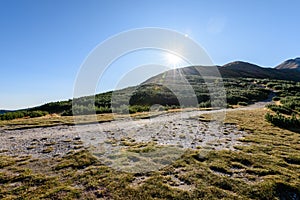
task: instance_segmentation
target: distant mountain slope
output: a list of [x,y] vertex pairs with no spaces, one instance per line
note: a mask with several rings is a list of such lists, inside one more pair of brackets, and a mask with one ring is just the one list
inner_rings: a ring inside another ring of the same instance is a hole
[[260,67],[260,66],[245,62],[238,61],[236,62],[232,62],[223,66],[219,67],[220,72],[222,75],[222,77],[229,77],[234,78],[238,77],[251,78],[263,78],[276,79],[285,80],[300,81],[300,71],[298,72],[294,72],[294,70],[279,70],[275,68],[268,68]]
[[[261,67],[250,63],[239,61],[235,61],[237,62],[232,62],[222,66],[192,66],[182,68],[173,70],[170,70],[153,77],[145,81],[144,83],[158,83],[162,81],[162,80],[170,82],[172,80],[165,80],[168,79],[174,79],[174,77],[182,75],[186,76],[193,75],[209,76],[213,76],[217,75],[215,69],[218,67],[219,72],[223,78],[263,78],[285,80],[300,81],[300,71],[292,69],[285,69],[267,68]],[[172,81],[176,82],[176,78]]]
[[296,70],[300,71],[300,57],[297,58],[293,59],[291,59],[287,60],[275,67],[275,69],[298,69]]

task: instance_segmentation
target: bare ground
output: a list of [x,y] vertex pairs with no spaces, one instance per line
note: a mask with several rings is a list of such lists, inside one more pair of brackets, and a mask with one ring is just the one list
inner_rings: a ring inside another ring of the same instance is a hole
[[176,113],[169,113],[148,119],[133,119],[129,118],[105,123],[74,126],[63,125],[43,128],[35,128],[20,130],[0,130],[0,151],[2,155],[18,156],[23,155],[30,155],[35,158],[46,158],[59,156],[63,156],[71,151],[81,150],[84,148],[96,148],[96,152],[104,154],[121,149],[120,146],[126,146],[125,142],[138,143],[145,143],[154,142],[159,145],[170,145],[179,147],[184,149],[193,148],[191,149],[201,148],[214,149],[218,150],[223,149],[229,149],[234,150],[234,146],[242,144],[239,139],[245,136],[246,132],[238,130],[236,126],[232,124],[225,124],[214,122],[201,121],[198,116],[202,114],[209,113],[215,115],[219,118],[225,116],[226,112],[233,110],[253,109],[263,107],[272,99],[270,98],[263,102],[259,102],[250,106],[240,108],[209,111],[188,111]]

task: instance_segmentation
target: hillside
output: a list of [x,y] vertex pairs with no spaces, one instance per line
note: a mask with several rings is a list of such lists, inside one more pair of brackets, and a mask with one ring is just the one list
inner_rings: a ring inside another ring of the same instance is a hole
[[300,72],[295,73],[295,72],[288,70],[280,70],[273,68],[266,68],[245,62],[239,62],[241,61],[237,62],[233,62],[219,67],[220,72],[222,75],[222,77],[230,77],[234,78],[238,77],[259,78],[277,79],[281,80],[285,80],[300,81]]
[[193,75],[209,76],[215,74],[214,68],[217,67],[220,73],[223,78],[254,78],[286,80],[296,81],[300,81],[300,71],[296,71],[291,68],[278,68],[280,67],[272,68],[265,68],[260,66],[245,62],[240,61],[236,61],[220,66],[210,67],[212,66],[193,66],[185,67],[180,69],[170,70],[151,78],[143,83],[156,82],[161,82],[162,79],[170,78],[177,74],[182,74],[186,76]]
[[[281,64],[275,68],[266,68],[246,62],[238,61],[229,63],[222,66],[191,66],[167,71],[149,79],[137,86],[111,92],[102,93],[92,96],[83,97],[73,100],[55,102],[51,102],[43,105],[28,109],[30,112],[15,116],[34,116],[47,113],[57,113],[63,115],[76,115],[98,113],[108,113],[115,112],[119,113],[148,111],[152,105],[157,104],[163,105],[165,110],[171,107],[185,106],[210,107],[211,103],[210,99],[213,94],[222,108],[224,103],[225,94],[219,91],[209,92],[209,88],[218,88],[214,84],[219,81],[215,78],[221,75],[226,92],[226,96],[227,106],[239,104],[250,104],[262,100],[268,96],[269,91],[256,84],[254,79],[273,79],[300,82],[300,71],[294,68],[295,64],[300,58],[284,61],[285,65]],[[46,111],[43,113],[30,113],[34,111]],[[195,106],[195,97],[199,104]],[[72,104],[75,109],[75,113],[73,113]],[[11,113],[9,119],[14,118]],[[111,105],[113,97],[113,106]],[[193,91],[189,95],[189,91]]]
[[291,69],[300,71],[300,57],[293,59],[291,59],[287,60],[275,67],[275,69]]

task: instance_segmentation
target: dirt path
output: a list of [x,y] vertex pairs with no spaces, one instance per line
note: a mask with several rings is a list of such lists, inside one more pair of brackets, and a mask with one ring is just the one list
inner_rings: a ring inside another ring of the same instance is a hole
[[85,148],[96,147],[105,153],[117,150],[124,146],[124,142],[135,143],[142,143],[155,142],[160,145],[174,145],[179,146],[185,149],[190,148],[195,149],[200,147],[210,149],[229,149],[234,150],[234,146],[242,143],[237,141],[248,133],[240,131],[234,125],[205,122],[199,121],[198,116],[205,113],[224,114],[231,110],[240,110],[261,108],[271,101],[273,95],[272,93],[266,101],[256,103],[247,107],[209,111],[188,111],[176,113],[168,113],[153,118],[136,120],[130,119],[126,119],[98,124],[94,124],[75,126],[65,126],[67,125],[43,128],[36,128],[20,130],[0,130],[0,154],[17,156],[24,155],[30,155],[35,158],[46,158],[58,156],[63,156],[71,151],[77,151]]

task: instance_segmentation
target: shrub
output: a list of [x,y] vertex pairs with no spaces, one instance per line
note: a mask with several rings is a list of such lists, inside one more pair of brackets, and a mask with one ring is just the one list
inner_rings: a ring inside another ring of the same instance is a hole
[[274,101],[280,101],[280,97],[276,96],[271,99]]
[[113,110],[111,110],[115,113],[124,114],[128,114],[129,112],[129,106],[124,104],[122,105],[121,105],[117,107],[113,107]]
[[70,109],[71,110],[66,110],[60,115],[65,116],[72,116],[73,114],[72,110]]
[[74,105],[73,106],[73,115],[83,115],[94,114],[95,112],[95,106],[92,104],[84,105],[76,104]]
[[204,102],[199,103],[199,105],[197,105],[201,108],[207,108],[211,107],[211,102],[209,101]]
[[288,115],[291,115],[293,111],[290,109],[286,107],[278,105],[270,104],[271,105],[267,105],[266,107],[271,110],[275,112],[277,112]]
[[276,85],[272,88],[275,90],[281,90],[282,88],[282,86],[280,85]]
[[148,112],[150,108],[150,106],[144,105],[146,106],[138,105],[133,105],[135,106],[130,106],[129,109],[129,113],[145,112]]
[[166,109],[164,110],[178,109],[181,107],[176,105],[172,105],[170,106],[168,105],[164,107]]
[[247,106],[249,104],[246,102],[238,102],[238,105],[243,106]]
[[44,111],[28,111],[27,113],[27,117],[28,116],[31,118],[39,117],[44,116],[48,114],[48,112]]
[[292,117],[284,117],[284,116],[277,112],[276,116],[269,113],[266,113],[265,118],[266,120],[276,126],[284,128],[299,128],[300,126],[300,120],[296,118],[296,117],[293,113]]
[[36,118],[34,117],[39,117],[49,114],[49,113],[45,111],[40,111],[41,110],[37,111],[20,111],[10,112],[3,114],[0,115],[0,120],[10,120],[17,119],[25,117]]
[[112,111],[111,107],[105,106],[104,107],[102,106],[100,107],[96,107],[96,114],[109,113],[113,112]]

